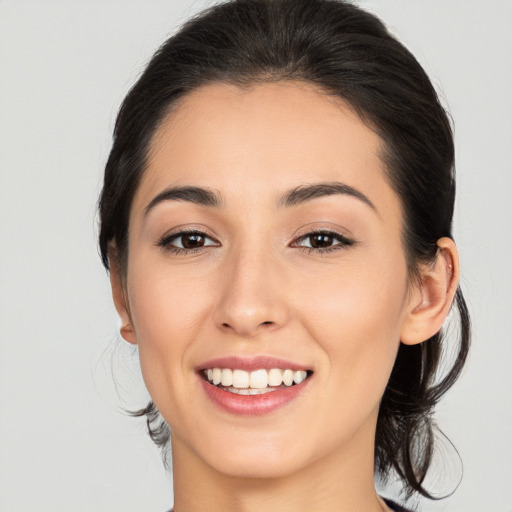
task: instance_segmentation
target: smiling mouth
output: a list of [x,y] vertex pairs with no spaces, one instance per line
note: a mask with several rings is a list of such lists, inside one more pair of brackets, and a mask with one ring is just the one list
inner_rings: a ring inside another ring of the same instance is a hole
[[252,371],[247,371],[239,369],[219,368],[208,368],[201,371],[202,377],[211,384],[227,392],[243,395],[259,395],[268,393],[300,384],[312,375],[313,371],[274,368],[268,369],[260,369]]

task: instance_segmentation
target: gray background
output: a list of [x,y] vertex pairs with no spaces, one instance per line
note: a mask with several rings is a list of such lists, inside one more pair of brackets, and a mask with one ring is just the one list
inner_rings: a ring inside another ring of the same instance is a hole
[[[141,406],[147,399],[130,346],[118,342],[118,323],[109,294],[108,280],[98,260],[96,245],[95,206],[117,107],[150,55],[171,31],[207,1],[46,1],[0,0],[0,512],[39,511],[163,511],[171,504],[170,476],[164,472],[157,451],[144,433],[144,422],[126,417],[121,409]],[[464,288],[474,321],[474,346],[464,375],[438,408],[439,423],[457,447],[464,462],[464,479],[455,495],[439,503],[420,502],[423,511],[478,512],[511,512],[510,483],[512,407],[511,243],[512,142],[512,1],[367,0],[359,3],[382,16],[424,65],[455,118],[458,176],[455,233],[461,255]],[[446,491],[457,478],[457,459],[452,454],[448,468],[437,462],[434,480]]]

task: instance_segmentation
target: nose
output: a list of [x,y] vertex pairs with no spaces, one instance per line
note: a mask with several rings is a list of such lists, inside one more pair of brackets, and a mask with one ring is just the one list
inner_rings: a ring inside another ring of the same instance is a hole
[[284,295],[285,289],[282,280],[282,272],[279,272],[278,265],[267,255],[247,251],[243,254],[234,255],[226,261],[218,300],[214,313],[214,321],[219,329],[247,338],[251,338],[263,333],[281,328],[287,322],[289,314]]

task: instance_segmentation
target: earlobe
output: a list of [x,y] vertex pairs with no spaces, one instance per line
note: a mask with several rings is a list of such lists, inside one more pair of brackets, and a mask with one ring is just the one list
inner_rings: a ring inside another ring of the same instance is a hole
[[118,262],[117,251],[116,247],[113,244],[109,249],[110,279],[113,299],[115,307],[121,320],[121,325],[120,332],[122,337],[129,343],[136,344],[136,335],[132,320],[124,282]]
[[438,240],[436,260],[432,263],[421,267],[420,272],[420,279],[411,292],[408,312],[402,328],[401,337],[402,343],[411,345],[423,342],[439,332],[450,310],[458,286],[459,274],[458,252],[455,244],[452,239],[445,237]]

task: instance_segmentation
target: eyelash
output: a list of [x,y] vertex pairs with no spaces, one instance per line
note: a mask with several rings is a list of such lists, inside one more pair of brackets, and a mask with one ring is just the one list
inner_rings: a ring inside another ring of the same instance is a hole
[[[314,230],[299,237],[292,243],[292,247],[298,247],[308,253],[326,253],[347,248],[356,244],[356,242],[337,232],[328,230]],[[323,236],[331,238],[339,242],[328,247],[320,248],[300,246],[295,245],[297,242],[312,238],[316,236]]]
[[[328,230],[315,230],[302,235],[294,240],[291,244],[292,247],[296,247],[308,253],[326,253],[347,248],[356,244],[356,242],[337,232]],[[155,244],[167,251],[177,254],[192,254],[200,251],[206,247],[210,247],[220,243],[203,232],[198,230],[183,230],[176,233],[165,235]],[[186,248],[173,246],[171,243],[176,240],[187,235],[191,236],[195,235],[207,239],[214,241],[214,244],[210,244],[195,248]],[[301,246],[296,244],[316,236],[322,236],[329,237],[339,242],[328,247],[323,247]]]
[[196,248],[182,248],[171,245],[173,241],[185,236],[192,236],[194,235],[199,236],[205,239],[213,240],[217,244],[219,243],[205,233],[198,230],[192,229],[190,230],[182,230],[176,233],[168,235],[164,235],[159,241],[156,245],[162,248],[167,251],[177,254],[188,254],[195,253],[201,251],[205,247],[209,247],[215,245],[213,244],[203,246]]

